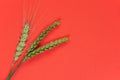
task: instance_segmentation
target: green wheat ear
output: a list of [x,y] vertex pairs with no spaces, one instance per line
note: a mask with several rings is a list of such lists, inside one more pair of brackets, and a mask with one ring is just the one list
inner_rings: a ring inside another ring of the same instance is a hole
[[42,32],[39,36],[32,44],[29,48],[27,53],[29,53],[33,51],[38,45],[42,39],[44,39],[45,36],[52,30],[60,24],[60,21],[58,20],[54,22]]
[[54,41],[50,41],[52,42],[46,44],[39,48],[26,55],[25,61],[27,59],[29,59],[37,55],[42,53],[55,47],[63,43],[67,42],[69,38],[67,37],[63,37],[65,38],[61,38]]
[[29,24],[25,24],[21,35],[20,40],[17,46],[16,51],[14,58],[14,62],[16,62],[21,54],[22,54],[22,52],[26,44],[26,40],[27,40],[29,33],[28,35],[30,27]]

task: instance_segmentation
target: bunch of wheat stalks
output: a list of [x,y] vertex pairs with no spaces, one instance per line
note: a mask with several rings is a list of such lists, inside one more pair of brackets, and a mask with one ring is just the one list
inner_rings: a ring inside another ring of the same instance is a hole
[[68,37],[64,37],[50,42],[42,46],[38,47],[38,46],[40,43],[48,34],[50,32],[56,27],[60,24],[60,20],[57,20],[55,21],[51,24],[44,30],[42,32],[37,38],[36,40],[35,38],[35,42],[34,40],[30,47],[26,50],[26,53],[22,58],[21,60],[20,57],[22,55],[23,51],[25,48],[27,39],[28,39],[30,28],[30,24],[28,20],[24,25],[24,28],[23,28],[19,42],[17,46],[13,62],[12,67],[14,66],[16,62],[20,59],[19,63],[18,63],[13,70],[11,67],[11,69],[6,80],[10,80],[19,67],[23,64],[22,63],[29,59],[30,59],[35,56],[42,53],[55,47],[59,45],[68,41]]

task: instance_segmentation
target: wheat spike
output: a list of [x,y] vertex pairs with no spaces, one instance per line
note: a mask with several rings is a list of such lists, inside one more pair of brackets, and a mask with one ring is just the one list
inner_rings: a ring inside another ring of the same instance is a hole
[[40,35],[33,43],[28,50],[28,53],[32,52],[38,45],[42,39],[44,39],[45,36],[52,30],[60,24],[60,21],[58,20],[53,23],[43,31]]
[[59,39],[46,44],[39,48],[26,55],[25,61],[27,59],[29,59],[39,54],[51,49],[63,43],[67,42],[69,38],[67,37],[63,37],[65,38],[61,38]]
[[29,24],[25,24],[21,35],[20,40],[17,46],[16,51],[14,58],[14,62],[16,62],[21,54],[22,54],[22,52],[26,44],[26,40],[27,40],[29,33],[28,35],[30,27]]

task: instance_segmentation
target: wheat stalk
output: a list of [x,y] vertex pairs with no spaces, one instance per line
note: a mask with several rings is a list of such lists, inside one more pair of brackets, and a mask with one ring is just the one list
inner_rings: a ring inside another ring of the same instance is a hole
[[[15,65],[14,65],[16,61],[20,58],[20,56],[22,53],[26,45],[26,42],[28,38],[29,34],[30,26],[29,24],[31,22],[27,21],[25,22],[30,22],[28,23],[26,23],[24,26],[22,33],[20,37],[19,43],[18,43],[14,57],[14,59],[13,64],[6,80],[10,80],[17,70],[22,64],[23,62],[27,60],[32,58],[33,57],[46,51],[54,48],[55,47],[68,41],[68,37],[64,37],[56,40],[54,41],[52,41],[38,48],[37,47],[41,41],[42,40],[47,36],[49,32],[50,32],[60,24],[60,20],[56,20],[58,21],[55,21],[51,24],[44,30],[42,32],[38,37],[31,45],[28,49],[26,53],[26,56],[25,54],[16,66]],[[15,66],[15,68],[13,70],[11,69]]]
[[14,62],[16,62],[19,58],[20,54],[21,55],[24,48],[26,44],[26,40],[27,40],[29,33],[28,35],[30,27],[28,23],[27,22],[24,26],[20,39],[20,40],[17,46],[16,51],[14,58]]
[[39,36],[32,44],[29,48],[28,51],[28,53],[32,52],[38,45],[39,44],[41,40],[43,40],[46,35],[52,30],[60,24],[60,21],[58,20],[54,22],[42,32]]
[[69,38],[68,37],[64,37],[59,39],[58,39],[54,41],[52,41],[48,43],[37,49],[33,51],[26,55],[26,59],[24,60],[29,59],[33,57],[46,51],[54,48],[55,47],[68,41]]
[[[31,20],[29,20],[29,16],[27,13],[25,17],[25,22],[29,22],[25,24],[21,35],[20,38],[19,42],[16,49],[16,52],[15,52],[13,64],[10,71],[8,75],[6,80],[11,80],[12,77],[20,66],[21,66],[23,62],[27,60],[33,58],[31,57],[37,56],[37,55],[42,53],[48,50],[55,48],[56,46],[60,46],[59,45],[64,43],[68,41],[69,38],[68,37],[64,37],[50,42],[42,46],[38,47],[38,45],[41,41],[42,40],[47,36],[49,32],[50,32],[60,24],[60,20],[55,21],[51,24],[44,30],[42,32],[38,37],[31,45],[27,50],[24,49],[26,45],[26,42],[28,38],[29,34],[30,27],[29,23],[30,25],[32,21],[33,23],[34,18],[33,14]],[[22,54],[23,50],[27,51],[26,53],[21,59],[18,63],[16,63],[18,65],[15,65],[15,64],[15,62],[19,59],[21,54]],[[15,68],[13,67],[16,66],[15,67]],[[14,69],[11,69],[13,68],[14,68]]]
[[[36,49],[36,48],[42,39],[53,29],[60,24],[60,21],[56,21],[53,23],[43,31],[40,35],[32,44],[28,50],[26,54],[21,60],[13,71],[10,71],[9,76],[8,74],[7,80],[10,80],[11,78],[17,70],[22,64],[22,63],[28,59],[31,59],[33,57],[46,51],[52,49],[57,46],[68,41],[69,38],[68,37],[64,37],[56,40],[54,41],[52,41]],[[19,56],[21,55],[24,48],[26,44],[26,40],[27,40],[29,33],[28,35],[29,30],[29,26],[30,28],[29,24],[26,24],[23,30],[19,43],[17,47],[15,57],[14,56],[14,61],[18,60]]]

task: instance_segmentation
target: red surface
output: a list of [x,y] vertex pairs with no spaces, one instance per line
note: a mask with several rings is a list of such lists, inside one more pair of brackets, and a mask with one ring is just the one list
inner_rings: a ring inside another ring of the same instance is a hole
[[[42,29],[55,20],[55,19],[60,18],[62,19],[62,23],[60,27],[55,30],[51,33],[46,38],[42,43],[43,44],[49,41],[65,35],[70,35],[70,40],[69,42],[43,54],[36,57],[26,62],[21,66],[12,79],[13,80],[120,80],[120,0],[40,0],[40,5],[39,14],[35,20],[34,27],[32,32],[32,36],[30,40],[34,39]],[[20,34],[22,27],[22,14],[23,10],[22,8],[23,4],[22,0],[0,0],[0,80],[5,80],[9,71],[11,65],[15,50],[16,45],[19,39]]]

